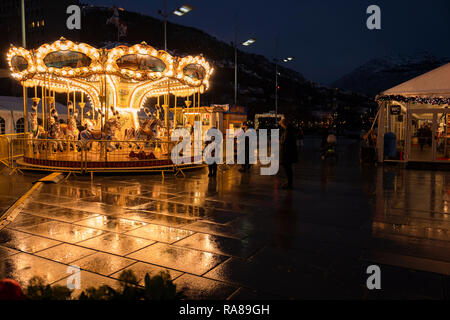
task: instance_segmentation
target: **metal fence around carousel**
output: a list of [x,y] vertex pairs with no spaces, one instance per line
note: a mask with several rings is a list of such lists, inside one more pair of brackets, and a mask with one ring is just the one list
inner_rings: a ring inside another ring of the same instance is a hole
[[[204,166],[202,162],[193,163],[194,158],[188,159],[180,154],[175,156],[184,159],[186,163],[177,166],[178,161],[172,161],[171,152],[173,147],[177,142],[166,140],[90,140],[85,142],[62,139],[39,139],[25,138],[23,134],[22,137],[6,138],[2,136],[0,140],[0,154],[5,164],[11,167],[17,167],[33,170],[59,171],[84,173],[95,172],[127,172],[131,171],[154,172],[170,172],[183,174],[183,170]],[[194,150],[192,145],[192,155]]]
[[8,167],[13,167],[14,164],[14,160],[24,155],[24,146],[19,143],[13,144],[12,141],[19,139],[23,139],[29,135],[25,133],[16,133],[14,134],[8,134],[0,135],[0,163],[1,163]]

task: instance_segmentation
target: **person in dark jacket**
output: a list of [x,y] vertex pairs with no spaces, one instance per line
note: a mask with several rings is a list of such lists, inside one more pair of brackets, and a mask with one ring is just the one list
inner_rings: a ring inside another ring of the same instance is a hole
[[[218,166],[215,160],[213,163],[209,164],[208,165],[209,172],[208,177],[212,177],[215,178],[217,174],[217,168]],[[215,137],[211,135],[210,140],[206,141],[204,150],[206,149],[208,145],[212,144],[214,145],[213,148],[214,148],[211,153],[211,157],[215,157],[215,148],[218,146],[215,146]]]
[[[250,159],[250,141],[248,136],[245,136],[244,141],[240,143],[244,143],[245,147],[245,162],[239,170],[241,172],[249,172],[251,168]],[[243,133],[244,134],[248,131],[250,126],[249,123],[246,122],[242,127]]]
[[285,117],[280,122],[281,129],[280,146],[280,163],[283,167],[285,171],[287,179],[287,184],[282,188],[287,189],[293,189],[293,170],[292,165],[298,162],[298,154],[295,128],[291,124]]

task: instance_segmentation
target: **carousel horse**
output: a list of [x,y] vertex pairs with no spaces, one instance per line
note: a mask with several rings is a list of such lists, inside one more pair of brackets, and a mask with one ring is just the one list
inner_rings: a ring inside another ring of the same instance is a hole
[[[116,132],[121,130],[122,124],[121,126],[120,118],[118,114],[115,115],[115,116],[111,118],[106,121],[104,126],[104,130],[108,138],[108,140],[113,141],[117,141]],[[119,142],[114,143],[110,142],[108,144],[109,151],[113,151],[121,147]]]
[[50,146],[52,147],[51,150],[54,152],[58,151],[58,150],[62,152],[64,149],[62,144],[62,140],[64,137],[63,133],[61,129],[61,126],[58,120],[57,113],[52,112],[52,116],[50,116],[49,120],[49,124],[50,128],[48,132],[46,138],[51,141],[47,141],[47,145],[50,150]]
[[110,141],[117,140],[115,136],[116,132],[121,129],[121,125],[119,120],[114,117],[107,120],[104,126],[104,131],[95,130],[94,125],[89,119],[86,122],[87,129],[80,132],[80,140],[83,144],[87,146],[87,151],[91,150],[93,141],[98,140],[109,140],[107,147],[108,147],[107,151],[112,151],[117,149],[117,146],[112,144]]
[[44,149],[51,150],[54,152],[58,151],[58,150],[62,152],[64,150],[63,145],[61,140],[64,138],[58,118],[58,114],[55,109],[52,109],[50,116],[48,120],[49,126],[49,130],[46,132],[43,127],[38,125],[37,113],[33,113],[32,118],[32,126],[30,136],[32,140],[33,148],[34,153],[43,151]]
[[68,141],[69,146],[79,149],[79,147],[77,143],[79,139],[79,132],[76,119],[77,119],[77,114],[76,112],[71,116],[69,117],[68,122],[67,124],[62,124],[61,127],[63,134],[64,138]]
[[35,153],[40,152],[42,145],[40,141],[38,140],[43,139],[47,138],[46,137],[43,127],[38,124],[38,121],[37,114],[33,112],[32,117],[31,126],[31,130],[29,138],[31,139],[31,143],[33,148],[33,153]]
[[144,136],[148,139],[152,137],[153,133],[150,128],[150,124],[152,120],[153,116],[153,115],[148,108],[144,108],[144,111],[148,117],[149,118],[143,121],[140,121],[140,125],[138,129],[132,127],[130,128],[125,129],[124,138],[127,140],[136,140],[138,136]]
[[140,143],[142,142],[145,144],[141,147],[147,147],[149,143],[158,139],[158,131],[163,125],[162,121],[158,119],[147,119],[143,121],[138,129],[132,128],[127,128],[125,131],[125,140],[134,140],[136,145],[137,149],[141,149]]

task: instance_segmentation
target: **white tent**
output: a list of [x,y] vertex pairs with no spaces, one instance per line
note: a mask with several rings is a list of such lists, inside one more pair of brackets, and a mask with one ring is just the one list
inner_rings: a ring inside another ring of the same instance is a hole
[[396,86],[381,93],[381,95],[386,95],[419,96],[429,98],[450,98],[450,63],[449,63],[438,68]]
[[[450,63],[398,85],[379,94],[377,100],[380,107],[378,115],[378,159],[381,163],[385,159],[384,148],[384,141],[385,133],[393,133],[396,138],[396,150],[386,157],[390,161],[396,161],[443,162],[450,163]],[[424,128],[429,131],[429,138],[425,139],[419,128]],[[427,140],[426,145],[419,143]]]
[[[0,134],[8,133],[17,133],[19,124],[18,122],[23,116],[23,97],[4,96],[0,96]],[[58,112],[59,116],[63,119],[67,119],[67,107],[57,102],[56,102],[55,106]],[[40,109],[41,111],[41,104],[38,108],[38,117],[41,118]],[[29,109],[32,104],[31,98],[28,98],[28,103]]]

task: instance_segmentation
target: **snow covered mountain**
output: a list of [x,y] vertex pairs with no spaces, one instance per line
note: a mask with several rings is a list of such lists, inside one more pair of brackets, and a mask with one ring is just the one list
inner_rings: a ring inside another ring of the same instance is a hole
[[331,86],[366,94],[370,96],[374,96],[383,91],[438,67],[450,61],[448,58],[438,58],[427,52],[423,52],[412,55],[400,55],[384,57],[371,60],[334,82]]

